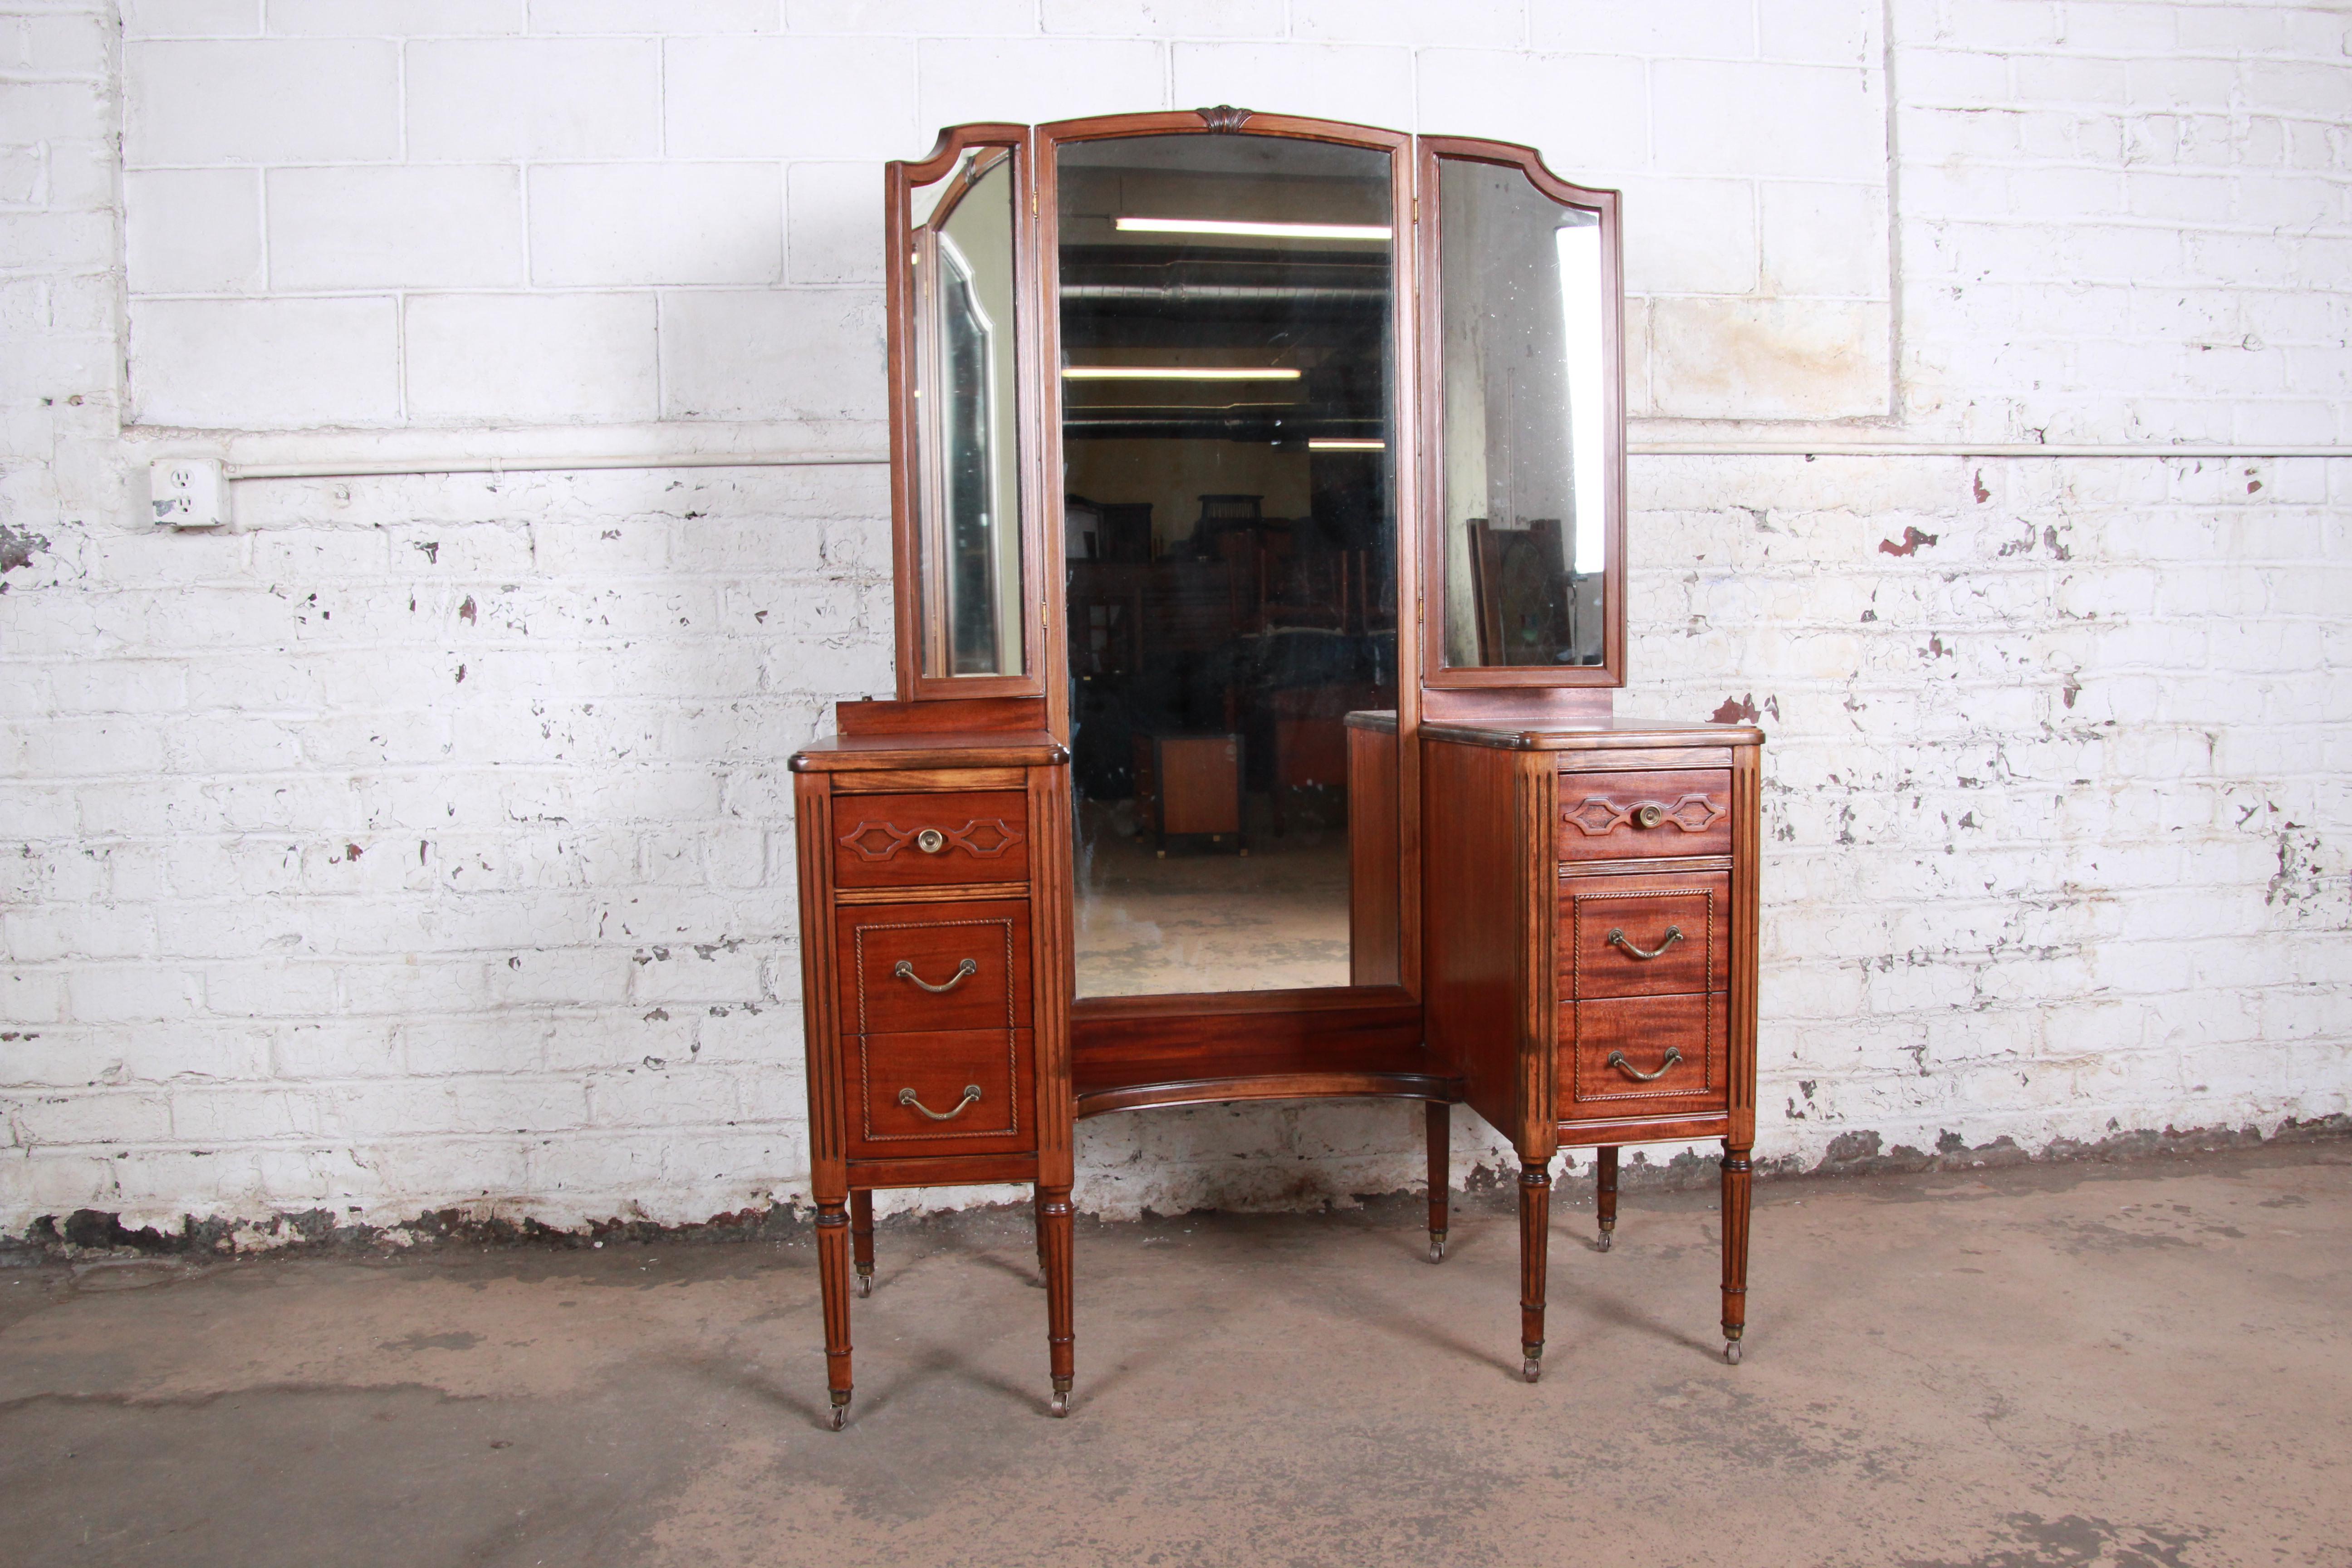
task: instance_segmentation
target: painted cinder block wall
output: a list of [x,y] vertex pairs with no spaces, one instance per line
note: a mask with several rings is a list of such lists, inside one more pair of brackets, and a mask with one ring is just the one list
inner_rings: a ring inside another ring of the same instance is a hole
[[[1769,750],[1760,1153],[1797,1165],[1874,1146],[2018,1145],[2331,1117],[2352,1102],[2351,461],[2352,340],[2352,20],[2339,6],[1999,0],[1724,0],[1653,7],[1523,0],[0,0],[0,1231],[90,1208],[138,1226],[217,1219],[266,1246],[277,1215],[388,1226],[451,1205],[485,1218],[693,1222],[806,1191],[789,793],[782,765],[838,699],[888,689],[890,610],[881,421],[879,162],[924,153],[940,123],[1226,102],[1532,142],[1569,177],[1627,190],[1632,369],[1632,710],[1760,713]],[[1130,1114],[1082,1124],[1080,1199],[1099,1212],[1314,1202],[1418,1184],[1417,1120],[1407,1107],[1323,1105]],[[314,471],[236,484],[229,528],[160,534],[146,522],[146,463],[168,452]],[[688,452],[826,453],[862,463],[544,470],[536,462]],[[2203,457],[1932,456],[1921,446],[2199,444]],[[364,474],[439,457],[512,461],[528,472]],[[1462,1119],[1459,1168],[1498,1163]]]

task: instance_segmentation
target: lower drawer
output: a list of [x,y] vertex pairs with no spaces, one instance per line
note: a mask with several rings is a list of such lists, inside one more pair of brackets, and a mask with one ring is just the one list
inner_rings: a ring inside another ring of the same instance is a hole
[[847,1078],[847,1153],[852,1157],[915,1157],[931,1154],[1023,1152],[1036,1148],[1033,1030],[1022,1028],[856,1035],[845,1037],[844,1070]]
[[1577,1001],[1562,1005],[1559,1050],[1559,1120],[1627,1114],[1648,1115],[1726,1110],[1728,1103],[1726,1057],[1728,1009],[1725,993]]

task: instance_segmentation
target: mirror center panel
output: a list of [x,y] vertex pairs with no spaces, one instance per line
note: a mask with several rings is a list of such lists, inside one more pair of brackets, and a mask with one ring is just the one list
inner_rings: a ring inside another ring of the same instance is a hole
[[1076,994],[1082,997],[1347,986],[1349,983],[1348,712],[1396,705],[1395,230],[1390,153],[1279,137],[1175,133],[1076,142],[1059,147],[1055,172],[1064,526],[1075,816]]

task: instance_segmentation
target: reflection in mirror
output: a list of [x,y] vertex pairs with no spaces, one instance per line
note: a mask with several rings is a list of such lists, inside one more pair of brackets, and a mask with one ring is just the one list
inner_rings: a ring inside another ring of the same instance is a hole
[[1439,160],[1445,664],[1458,667],[1598,665],[1603,662],[1606,551],[1604,353],[1607,310],[1598,212],[1555,203],[1515,167],[1451,158]]
[[1195,133],[1066,143],[1057,166],[1066,560],[1076,842],[1076,979],[1080,996],[1348,985],[1349,982],[1348,712],[1396,703],[1391,158],[1386,152],[1273,137]]
[[923,670],[932,676],[1016,675],[1022,672],[1021,558],[1015,407],[1013,183],[1012,153],[1003,147],[968,151],[945,178],[910,192],[910,223],[915,300],[916,511],[925,613]]

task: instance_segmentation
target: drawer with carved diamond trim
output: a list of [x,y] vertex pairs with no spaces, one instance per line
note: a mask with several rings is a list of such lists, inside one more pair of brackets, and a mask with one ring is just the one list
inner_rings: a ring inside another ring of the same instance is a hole
[[853,889],[1025,881],[1029,874],[1027,802],[1023,791],[1006,790],[836,795],[833,821],[835,881],[839,888]]
[[1643,773],[1563,773],[1559,779],[1558,854],[1563,860],[1575,860],[1727,856],[1732,852],[1730,771],[1695,769]]

